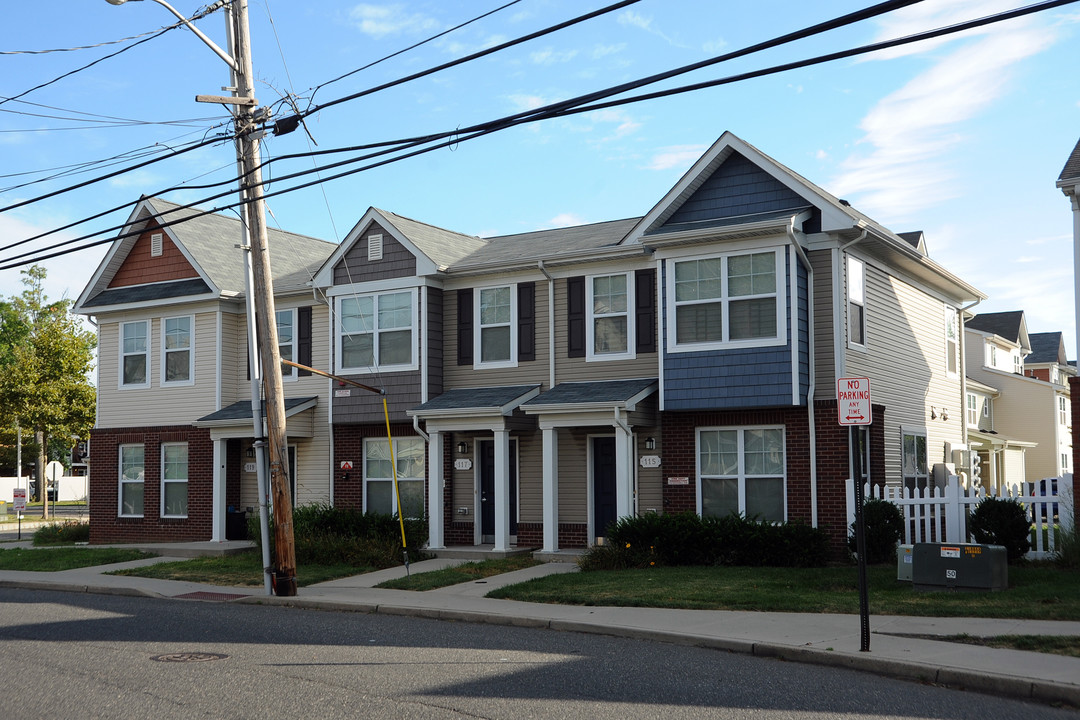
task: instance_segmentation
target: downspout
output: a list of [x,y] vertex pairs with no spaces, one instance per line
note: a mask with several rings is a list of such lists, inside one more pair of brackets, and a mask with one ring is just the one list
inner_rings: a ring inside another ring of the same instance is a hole
[[633,481],[631,489],[632,493],[631,512],[633,516],[637,516],[638,489],[637,485],[638,477],[633,457],[634,447],[632,442],[633,436],[631,429],[622,418],[619,407],[615,405],[614,410],[614,424],[624,431],[628,439],[627,444],[628,452],[631,455],[626,458],[628,471],[632,474]]
[[548,313],[549,357],[549,390],[555,387],[556,374],[555,369],[555,340],[554,325],[555,321],[554,292],[554,278],[547,270],[542,259],[538,261],[538,268],[548,280]]
[[[786,229],[788,238],[800,261],[806,269],[808,278],[808,331],[809,381],[807,394],[810,460],[811,526],[816,528],[818,524],[818,510],[816,464],[816,424],[814,403],[816,388],[816,372],[814,326],[814,274],[813,267],[796,237],[794,227],[795,218],[793,216]],[[793,364],[797,358],[796,335],[791,343],[794,349]]]
[[430,438],[424,431],[420,429],[419,424],[419,417],[414,415],[413,418],[413,426],[416,433],[421,437],[422,437],[425,443],[430,442]]
[[960,407],[961,413],[962,442],[966,448],[969,442],[968,437],[966,395],[966,354],[965,350],[966,340],[964,326],[964,313],[981,303],[980,299],[959,309],[958,313],[959,319],[958,329],[959,333],[958,341],[959,349],[959,363],[961,394],[961,402]]
[[847,327],[843,320],[846,316],[846,292],[840,292],[841,278],[846,277],[846,266],[845,253],[847,249],[864,240],[868,231],[864,228],[859,236],[853,240],[841,246],[838,250],[838,258],[840,262],[840,266],[834,276],[835,299],[834,306],[834,318],[835,322],[834,331],[836,356],[835,360],[836,372],[836,378],[847,376],[846,359],[846,347],[845,336],[842,330]]

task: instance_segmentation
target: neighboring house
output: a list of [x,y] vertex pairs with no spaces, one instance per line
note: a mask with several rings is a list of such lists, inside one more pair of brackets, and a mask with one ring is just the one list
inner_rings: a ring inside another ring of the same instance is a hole
[[[839,545],[846,530],[844,479],[849,476],[848,430],[837,425],[836,380],[842,377],[871,377],[875,416],[866,447],[873,480],[922,486],[964,436],[958,315],[983,295],[929,259],[921,234],[899,237],[731,134],[724,134],[649,213],[639,218],[486,239],[454,233],[372,208],[316,275],[315,285],[332,299],[334,370],[387,390],[404,499],[415,515],[425,500],[433,549],[455,544],[530,545],[550,551],[596,543],[615,518],[651,512],[741,513],[770,521],[798,520],[832,527]],[[342,388],[333,394],[334,464],[360,468],[335,479],[335,502],[370,509],[388,508],[390,472],[380,397]]]
[[[1029,335],[1023,311],[980,314],[965,323],[965,340],[968,378],[997,391],[993,401],[993,429],[1003,437],[1030,443],[1025,456],[1025,480],[1034,481],[1049,477],[1058,477],[1072,471],[1071,413],[1069,389],[1065,379],[1073,371],[1065,362],[1059,333]],[[1047,348],[1055,334],[1059,341],[1056,349],[1050,352]],[[1030,372],[1026,361],[1033,356],[1037,360]],[[1014,475],[1007,478],[1010,485],[1014,484]],[[1038,356],[1033,353],[1033,346],[1039,349]],[[1057,379],[1056,383],[1038,376]]]
[[[1073,223],[1073,240],[1074,320],[1077,324],[1075,356],[1072,366],[1076,369],[1076,363],[1080,358],[1080,293],[1075,285],[1080,281],[1080,140],[1072,150],[1055,184],[1070,199]],[[1072,428],[1072,438],[1073,498],[1080,497],[1080,478],[1075,471],[1080,463],[1080,424],[1074,424]],[[1080,379],[1075,374],[1067,379],[1070,389],[1071,417],[1080,416]],[[1076,503],[1074,503],[1074,513],[1080,515]]]
[[[999,432],[995,426],[995,402],[1001,393],[995,388],[968,377],[966,383],[965,419],[967,427],[969,448],[979,456],[979,481],[983,487],[992,488],[999,493],[1009,490],[1015,492],[1022,489],[1022,484],[1027,478],[1025,454],[1030,448],[1036,447],[1037,443],[1010,437]],[[971,478],[972,468],[962,468],[965,479]]]
[[[286,383],[290,444],[296,444],[297,503],[320,501],[377,512],[396,512],[392,483],[398,482],[404,515],[428,517],[431,549],[452,545],[529,546],[549,552],[599,543],[612,520],[651,512],[740,513],[767,521],[800,521],[828,528],[837,549],[845,544],[849,440],[857,437],[873,482],[925,488],[966,436],[960,316],[985,296],[929,258],[922,233],[897,235],[733,135],[725,133],[655,205],[636,218],[490,238],[456,233],[371,207],[339,246],[284,234],[270,236],[280,328],[294,327],[294,347],[282,351],[373,389],[299,376]],[[244,359],[243,268],[238,223],[215,215],[156,231],[153,222],[170,204],[144,199],[128,223],[140,236],[117,241],[79,300],[79,311],[97,318],[101,352],[99,423],[91,447],[93,542],[122,538],[221,539],[226,506],[254,506],[254,475],[245,473],[252,435]],[[870,378],[874,424],[855,433],[838,424],[837,380],[852,377]],[[162,380],[161,369],[181,366],[175,318],[189,318],[192,373],[186,383]],[[176,260],[166,272],[148,255],[156,242]],[[187,479],[185,513],[169,498],[181,495],[179,474]],[[178,468],[179,444],[190,462]]]
[[[156,198],[142,198],[128,219],[122,238],[114,243],[76,302],[75,311],[91,317],[98,332],[98,407],[90,444],[91,542],[225,540],[227,510],[258,507],[245,313],[243,240],[240,221],[219,215],[202,215]],[[270,236],[282,356],[317,365],[327,364],[328,310],[312,298],[310,276],[336,246],[316,239],[272,230]],[[285,388],[294,496],[297,502],[330,501],[327,381],[288,369]],[[162,228],[158,224],[179,217],[191,220]]]

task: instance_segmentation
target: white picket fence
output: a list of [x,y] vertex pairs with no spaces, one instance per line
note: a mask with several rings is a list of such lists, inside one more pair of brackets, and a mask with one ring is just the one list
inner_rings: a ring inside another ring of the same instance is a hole
[[[986,497],[999,495],[982,487],[964,488],[958,476],[950,476],[945,488],[910,489],[900,486],[864,485],[865,498],[885,499],[899,507],[905,520],[903,543],[936,542],[961,543],[972,542],[967,525],[969,511]],[[1034,540],[1032,549],[1027,554],[1028,559],[1046,559],[1055,553],[1056,530],[1070,530],[1073,522],[1072,473],[1068,473],[1058,479],[1059,496],[1040,495],[1040,484],[1049,489],[1051,485],[1050,478],[1043,483],[1024,484],[1032,489],[1030,493],[1018,489],[1004,493],[1000,496],[1015,499],[1024,504],[1032,518]],[[846,484],[848,527],[855,521],[855,491],[853,479],[847,479]]]

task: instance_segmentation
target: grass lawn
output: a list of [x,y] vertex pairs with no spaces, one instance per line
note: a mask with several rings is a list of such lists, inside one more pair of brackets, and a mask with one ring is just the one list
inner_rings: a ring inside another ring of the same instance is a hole
[[539,561],[526,554],[497,559],[466,563],[441,570],[413,574],[409,576],[386,581],[375,586],[381,588],[423,591],[473,581],[538,565]]
[[34,549],[14,548],[0,550],[0,570],[8,570],[52,572],[84,567],[97,566],[153,557],[154,553],[148,553],[137,550],[120,548],[98,548],[70,547],[66,548]]
[[[180,561],[159,563],[139,568],[116,571],[111,574],[196,582],[214,585],[238,587],[261,587],[264,582],[261,554],[257,552],[246,552],[238,554],[215,557],[203,557]],[[339,578],[370,572],[376,568],[341,565],[305,565],[297,567],[297,584],[301,587]]]
[[[596,571],[553,575],[493,590],[488,597],[560,604],[822,613],[859,613],[857,570],[852,566],[805,569],[728,567],[666,567],[643,570]],[[894,565],[869,567],[869,597],[871,614],[953,617],[1021,618],[1056,620],[1080,620],[1080,572],[1062,570],[1049,566],[1009,567],[1009,590],[1002,592],[913,592],[910,583],[897,582]]]

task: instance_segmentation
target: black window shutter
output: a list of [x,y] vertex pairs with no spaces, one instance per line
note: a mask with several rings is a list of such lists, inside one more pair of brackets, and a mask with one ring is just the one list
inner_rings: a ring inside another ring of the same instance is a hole
[[535,361],[535,286],[533,282],[528,283],[519,283],[517,288],[518,298],[518,362]]
[[567,278],[567,330],[568,334],[567,345],[568,349],[567,356],[571,358],[586,357],[586,336],[585,287],[585,280],[583,276]]
[[657,351],[656,335],[656,312],[655,269],[643,269],[635,271],[635,318],[636,352],[641,353],[651,353]]
[[[297,362],[303,365],[312,366],[312,306],[297,308]],[[298,376],[310,376],[312,371],[298,369]]]
[[473,365],[473,288],[457,290],[458,329],[457,334],[458,345],[457,350],[457,365]]

